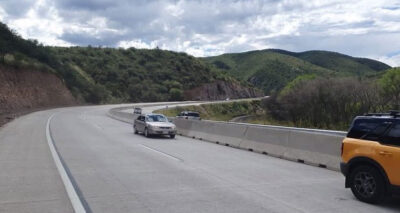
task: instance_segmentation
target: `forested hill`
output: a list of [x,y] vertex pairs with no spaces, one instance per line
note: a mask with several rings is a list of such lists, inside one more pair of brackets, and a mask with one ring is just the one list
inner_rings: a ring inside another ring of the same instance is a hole
[[311,51],[296,53],[283,50],[273,49],[221,55],[207,58],[197,58],[184,53],[155,49],[138,49],[132,48],[126,49],[91,47],[52,47],[44,46],[35,41],[23,39],[0,22],[0,65],[17,69],[27,69],[38,70],[56,75],[64,82],[77,100],[88,103],[112,103],[150,101],[161,101],[209,99],[238,98],[252,97],[279,91],[299,76],[307,75],[340,77],[345,76],[356,76],[361,77],[378,75],[390,67],[383,63],[368,59],[356,58],[337,53],[324,51]]
[[297,53],[276,49],[266,49],[268,50],[253,51],[242,53],[223,54],[219,56],[203,58],[206,62],[211,63],[217,69],[228,73],[233,76],[235,76],[242,80],[247,81],[262,89],[268,94],[274,91],[278,91],[299,76],[313,74],[317,76],[330,76],[334,77],[353,76],[362,77],[375,75],[391,67],[379,61],[363,58],[357,58],[338,53],[326,51],[309,51]]
[[[260,91],[243,85],[234,78],[215,69],[207,63],[188,54],[156,49],[148,50],[131,48],[125,49],[90,47],[51,47],[43,46],[32,40],[26,40],[9,30],[7,26],[0,23],[0,62],[3,66],[10,67],[20,70],[32,69],[55,74],[66,83],[66,85],[75,97],[82,102],[93,103],[114,103],[148,101],[166,101],[225,98],[228,94],[233,98],[243,98],[263,95]],[[201,91],[205,84],[209,89],[218,91]],[[193,94],[193,90],[198,91],[199,95]]]
[[[183,100],[185,91],[198,87],[204,84],[213,82],[217,80],[234,81],[233,78],[219,72],[212,70],[208,64],[185,53],[179,53],[157,49],[150,50],[130,48],[126,49],[81,47],[76,47],[66,48],[54,47],[50,49],[57,57],[58,61],[69,68],[74,75],[90,84],[100,85],[103,90],[103,95],[114,98],[114,102],[129,101],[137,102],[142,101],[156,101]],[[71,88],[77,90],[80,88]]]

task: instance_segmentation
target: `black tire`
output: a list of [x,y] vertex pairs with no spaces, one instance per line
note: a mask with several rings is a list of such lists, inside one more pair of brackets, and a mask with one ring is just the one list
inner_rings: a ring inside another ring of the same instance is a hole
[[138,132],[135,126],[134,127],[134,134],[138,134]]
[[148,130],[146,127],[144,131],[144,136],[146,137],[150,137],[150,133],[149,135]]
[[353,170],[349,176],[351,185],[351,189],[356,198],[364,202],[374,204],[381,202],[385,196],[385,183],[383,178],[379,171],[375,167],[369,166],[359,166]]
[[176,138],[175,137],[175,134],[171,134],[170,137],[172,139]]

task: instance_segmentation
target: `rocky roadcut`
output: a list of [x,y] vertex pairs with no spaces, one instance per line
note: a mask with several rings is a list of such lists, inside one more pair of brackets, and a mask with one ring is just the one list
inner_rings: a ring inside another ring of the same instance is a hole
[[185,98],[189,100],[223,100],[227,98],[241,98],[256,97],[260,97],[264,96],[261,90],[255,89],[256,88],[244,87],[238,83],[221,81],[217,81],[215,82],[206,84],[187,91],[185,91]]
[[56,75],[50,73],[24,69],[6,68],[0,65],[0,126],[20,114],[23,114],[34,110],[59,106],[68,106],[76,104],[77,102],[65,85]]

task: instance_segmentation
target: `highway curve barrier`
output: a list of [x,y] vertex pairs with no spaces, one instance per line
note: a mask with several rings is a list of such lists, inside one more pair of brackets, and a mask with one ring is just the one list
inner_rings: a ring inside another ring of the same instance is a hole
[[[270,155],[276,157],[317,166],[334,170],[339,170],[341,143],[347,132],[337,131],[323,130],[262,125],[228,122],[211,121],[207,120],[190,120],[179,118],[171,118],[177,127],[178,133],[184,136],[195,138],[224,145]],[[111,109],[108,114],[113,118],[130,123],[134,122],[132,113],[120,112],[128,108],[125,107]]]

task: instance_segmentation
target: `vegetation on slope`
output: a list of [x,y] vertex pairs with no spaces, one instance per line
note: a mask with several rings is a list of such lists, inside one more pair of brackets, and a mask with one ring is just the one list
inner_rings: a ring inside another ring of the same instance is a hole
[[363,58],[357,58],[342,54],[334,52],[326,51],[309,51],[297,53],[281,50],[270,50],[283,54],[290,55],[309,62],[315,65],[338,72],[342,75],[354,75],[361,76],[365,75],[369,73],[374,73],[378,71],[386,70],[391,67],[379,61]]
[[217,80],[232,82],[238,81],[221,72],[215,71],[205,62],[183,53],[179,53],[157,49],[152,50],[126,49],[79,47],[64,48],[60,47],[46,47],[33,40],[25,40],[12,31],[5,25],[0,22],[0,63],[17,68],[28,68],[55,73],[64,81],[75,97],[83,102],[96,103],[152,101],[183,100],[184,91]]
[[204,104],[196,106],[182,106],[166,109],[158,110],[155,112],[165,114],[166,116],[173,117],[177,116],[180,112],[185,111],[194,111],[199,112],[202,119],[210,120],[223,121],[228,121],[236,117],[244,115],[262,115],[263,111],[260,100],[251,100],[253,101],[248,101],[230,102],[224,103]]
[[227,121],[239,116],[248,115],[244,122],[258,124],[276,125],[309,128],[340,130],[347,130],[352,120],[356,116],[372,112],[386,112],[390,110],[400,110],[400,68],[393,68],[384,72],[380,78],[376,79],[360,79],[355,77],[323,78],[313,75],[306,75],[300,76],[288,84],[281,92],[260,101],[209,104],[197,106],[187,106],[158,111],[169,116],[175,116],[180,112],[186,110],[200,112],[203,118],[212,120]]
[[394,68],[385,72],[380,79],[375,80],[367,79],[359,79],[354,77],[325,79],[321,78],[305,78],[279,94],[272,97],[262,104],[271,119],[291,123],[295,126],[317,128],[346,130],[355,116],[371,112],[383,112],[400,109],[400,68]]
[[[337,53],[322,51],[311,51],[300,53],[295,53],[282,50],[266,50],[224,55],[200,59],[181,53],[156,49],[151,50],[102,48],[89,47],[72,47],[68,48],[43,46],[36,41],[23,39],[15,33],[9,30],[7,26],[0,22],[0,63],[18,68],[25,67],[31,67],[37,70],[55,73],[64,81],[75,97],[83,102],[96,103],[154,101],[180,100],[184,99],[185,91],[190,91],[208,83],[220,81],[239,83],[236,79],[249,85],[254,85],[262,89],[268,94],[294,87],[289,83],[295,80],[300,81],[307,76],[326,78],[356,76],[359,80],[365,77],[382,78],[383,74],[382,70],[389,68],[386,64],[368,59],[355,58]],[[209,93],[218,92],[225,94],[225,91],[208,91]]]
[[355,76],[360,77],[377,75],[382,71],[391,67],[381,62],[373,60],[353,57],[337,53],[325,51],[309,51],[301,53],[295,53],[287,51],[274,49],[269,50],[253,51],[244,53],[230,54],[224,54],[219,56],[204,58],[204,60],[212,63],[215,68],[247,82],[251,83],[260,88],[267,94],[279,91],[295,78],[299,76],[312,74],[323,77],[336,77]]
[[157,49],[151,50],[139,50],[134,48],[124,49],[104,48],[82,47],[76,47],[66,48],[54,47],[52,50],[62,64],[70,66],[78,74],[83,78],[90,82],[95,82],[103,86],[105,90],[106,96],[114,98],[116,102],[127,101],[131,102],[144,101],[156,101],[183,100],[183,91],[220,79],[229,81],[233,79],[229,77],[214,71],[204,62],[184,53],[179,53]]

